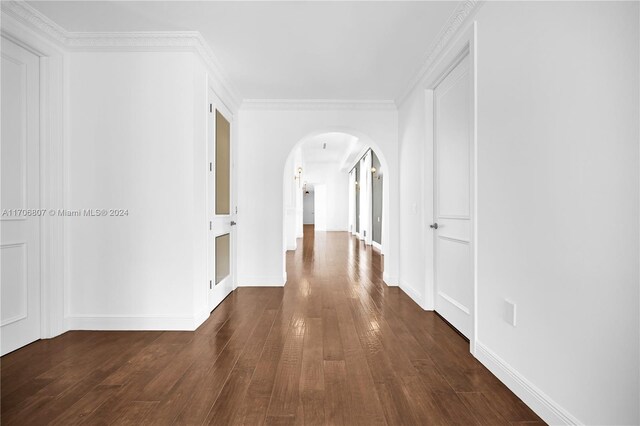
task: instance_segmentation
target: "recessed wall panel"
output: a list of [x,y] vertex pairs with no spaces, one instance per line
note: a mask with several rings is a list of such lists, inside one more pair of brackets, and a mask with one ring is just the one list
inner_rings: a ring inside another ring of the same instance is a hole
[[15,244],[3,245],[0,250],[0,265],[1,269],[0,276],[0,297],[1,299],[0,306],[2,310],[0,314],[0,321],[3,326],[27,317],[28,295],[27,258],[26,243]]

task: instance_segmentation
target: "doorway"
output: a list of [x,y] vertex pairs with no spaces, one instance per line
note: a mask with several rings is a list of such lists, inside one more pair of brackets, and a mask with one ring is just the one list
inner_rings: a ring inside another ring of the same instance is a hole
[[306,184],[303,193],[303,225],[315,225],[315,193],[312,186]]
[[474,90],[471,55],[467,46],[442,76],[433,91],[434,160],[434,222],[430,225],[434,238],[434,310],[439,314],[471,342],[474,332],[475,286],[474,254],[474,208],[475,204],[474,181],[475,148],[474,143]]
[[41,287],[40,214],[36,214],[40,209],[40,111],[40,84],[39,57],[22,47],[2,37],[1,42],[2,57],[1,132],[1,209],[3,213],[0,218],[1,276],[1,354],[3,355],[39,339],[41,335]]
[[218,99],[214,92],[210,89],[209,96],[208,133],[207,140],[208,177],[207,182],[207,216],[209,220],[209,232],[207,240],[208,254],[208,306],[211,311],[232,291],[234,286],[235,256],[235,199],[233,191],[233,156],[234,152],[231,114]]
[[[285,270],[292,258],[286,254],[296,250],[307,236],[312,223],[315,242],[329,237],[334,232],[343,232],[363,240],[364,244],[374,247],[384,256],[384,248],[388,241],[387,213],[389,208],[388,195],[388,182],[384,177],[388,166],[384,156],[371,139],[365,136],[335,131],[331,132],[318,132],[300,140],[292,149],[285,162],[283,180],[283,246],[285,254],[284,262]],[[371,195],[375,182],[377,186],[377,197]],[[376,222],[376,231],[371,227]],[[361,193],[361,187],[368,188]]]

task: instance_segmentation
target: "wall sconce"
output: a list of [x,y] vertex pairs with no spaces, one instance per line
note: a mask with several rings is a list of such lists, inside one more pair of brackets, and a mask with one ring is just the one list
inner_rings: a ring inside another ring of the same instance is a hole
[[377,173],[377,169],[375,167],[371,167],[371,172],[375,179],[380,180],[381,176]]
[[297,171],[297,175],[294,175],[294,180],[298,180],[299,187],[301,187],[300,182],[301,184],[301,180],[302,168],[300,167],[298,167]]

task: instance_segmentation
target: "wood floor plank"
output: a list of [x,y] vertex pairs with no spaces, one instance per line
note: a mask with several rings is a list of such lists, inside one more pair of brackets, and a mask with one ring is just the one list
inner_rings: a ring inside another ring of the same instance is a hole
[[325,360],[323,364],[324,366],[324,378],[326,389],[324,400],[325,400],[324,411],[326,422],[333,425],[349,425],[353,423],[350,420],[351,414],[349,408],[349,403],[350,399],[348,390],[345,360]]
[[298,318],[293,321],[293,328],[286,338],[283,350],[278,365],[268,410],[267,411],[267,418],[274,417],[272,420],[267,419],[268,424],[273,421],[279,421],[290,418],[294,420],[297,413],[298,405],[300,396],[299,393],[303,346],[305,330],[305,323],[303,318]]
[[[205,420],[221,391],[240,355],[253,329],[257,324],[260,315],[252,317],[245,312],[245,318],[239,319],[240,324],[218,357],[202,378],[202,385],[198,391],[191,395],[189,402],[179,415],[176,420],[180,424],[202,424]],[[255,304],[251,310],[255,312],[258,308],[259,304]]]
[[319,425],[324,424],[325,420],[324,414],[325,390],[323,358],[323,326],[321,318],[306,318],[304,340],[303,345],[302,364],[300,380],[300,395],[304,424],[311,425]]
[[71,425],[75,424],[104,425],[120,424],[167,425],[197,424],[242,425],[390,425],[509,424],[532,425],[545,423],[469,353],[469,344],[434,313],[421,310],[400,288],[387,286],[382,279],[384,260],[380,253],[349,234],[338,232],[315,232],[307,227],[296,251],[286,252],[288,281],[284,288],[240,288],[231,293],[196,332],[106,332],[74,331],[50,340],[37,341],[0,359],[0,419],[3,425],[48,424]]
[[86,394],[74,404],[51,422],[51,424],[64,426],[67,425],[74,425],[83,423],[91,413],[105,401],[119,390],[122,386],[118,385],[98,385]]
[[228,425],[232,424],[235,418],[245,394],[255,367],[239,367],[234,368],[209,413],[205,422],[209,424]]
[[481,424],[489,426],[494,425],[508,425],[509,423],[491,404],[483,393],[479,392],[466,392],[462,393],[457,393],[459,397],[470,410]]
[[130,426],[139,425],[148,414],[158,406],[159,402],[155,401],[133,401],[128,404],[112,424],[119,426]]
[[371,391],[375,386],[365,355],[359,340],[355,337],[357,333],[349,307],[347,303],[341,303],[336,308],[340,325],[341,338],[344,350],[345,362],[350,399],[349,404],[352,424],[365,426],[372,425],[382,425],[386,423],[377,393]]

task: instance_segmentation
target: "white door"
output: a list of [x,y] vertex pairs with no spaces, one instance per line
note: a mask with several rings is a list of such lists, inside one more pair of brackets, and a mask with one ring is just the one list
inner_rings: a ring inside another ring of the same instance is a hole
[[315,192],[309,189],[309,187],[307,184],[306,189],[303,193],[303,225],[311,225],[315,224]]
[[434,144],[434,191],[435,223],[430,226],[434,232],[435,250],[435,310],[469,339],[473,328],[473,240],[473,198],[472,165],[473,167],[472,86],[469,57],[467,54],[438,85],[434,91],[434,121],[435,125]]
[[231,115],[222,105],[214,94],[210,92],[209,97],[210,101],[208,127],[208,153],[210,168],[208,183],[208,208],[210,224],[208,247],[209,281],[209,307],[212,311],[233,289],[235,264],[235,212],[233,190],[233,148],[231,130]]
[[0,160],[1,164],[0,229],[1,264],[0,279],[1,355],[8,353],[40,338],[40,218],[37,211],[40,207],[39,195],[39,57],[2,37],[1,44],[1,140]]

